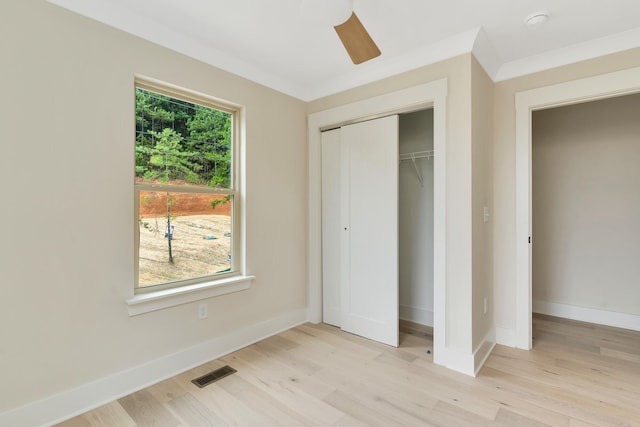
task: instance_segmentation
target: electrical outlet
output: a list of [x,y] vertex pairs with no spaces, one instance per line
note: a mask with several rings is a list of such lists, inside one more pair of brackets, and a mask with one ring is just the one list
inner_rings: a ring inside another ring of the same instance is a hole
[[484,314],[487,314],[488,310],[488,299],[486,296],[483,301],[483,304]]
[[208,303],[204,302],[206,303],[200,303],[198,307],[198,319],[203,320],[201,319],[205,319],[208,315]]
[[485,223],[489,222],[489,209],[488,207],[484,207],[483,210],[483,222]]

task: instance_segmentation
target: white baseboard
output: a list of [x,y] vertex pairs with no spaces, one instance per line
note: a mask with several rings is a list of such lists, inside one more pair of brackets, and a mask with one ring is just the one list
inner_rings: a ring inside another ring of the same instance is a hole
[[533,301],[533,312],[553,316],[592,323],[616,327],[638,331],[640,331],[640,316],[629,314],[602,310],[541,301]]
[[60,422],[105,404],[180,373],[225,355],[283,331],[307,322],[307,309],[301,309],[292,311],[272,319],[231,332],[223,336],[215,338],[179,352],[162,357],[75,388],[0,414],[0,426],[24,427],[47,426]]
[[341,327],[342,314],[340,308],[330,307],[323,306],[322,322],[337,327]]
[[[465,353],[449,348],[444,348],[437,353],[439,353],[437,357],[438,363],[447,368],[470,376],[474,376],[474,355]],[[434,312],[431,310],[405,305],[399,305],[399,318],[405,320],[432,327],[434,326]]]
[[485,363],[487,359],[490,355],[496,344],[495,329],[491,328],[481,342],[474,352],[474,376],[476,376]]
[[434,314],[432,310],[403,305],[399,305],[399,315],[400,319],[409,321],[423,325],[434,327]]
[[475,376],[474,358],[474,354],[468,353],[464,353],[447,347],[444,362],[444,366],[449,369],[465,374],[469,376]]
[[507,328],[496,327],[495,332],[496,344],[498,344],[510,347],[516,348],[516,344],[517,342],[515,329]]

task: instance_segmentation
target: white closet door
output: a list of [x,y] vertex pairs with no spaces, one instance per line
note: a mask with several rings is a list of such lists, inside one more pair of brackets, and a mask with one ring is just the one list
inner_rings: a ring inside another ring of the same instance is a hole
[[341,320],[343,330],[394,346],[398,347],[398,115],[341,127],[343,192],[342,201],[343,234]]
[[340,129],[322,132],[322,258],[323,302],[323,322],[340,327],[341,323],[341,240],[343,231],[340,206],[341,200],[341,158]]

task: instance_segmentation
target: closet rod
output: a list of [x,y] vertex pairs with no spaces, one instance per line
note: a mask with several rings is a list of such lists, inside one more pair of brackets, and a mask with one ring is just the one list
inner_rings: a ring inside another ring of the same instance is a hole
[[401,153],[399,156],[400,161],[412,160],[412,161],[416,159],[425,158],[430,159],[434,157],[434,152],[433,150],[430,150],[426,151],[422,151],[405,153]]
[[422,187],[424,186],[423,182],[423,178],[419,168],[416,163],[416,159],[425,158],[430,159],[434,157],[434,150],[427,150],[429,151],[424,151],[405,153],[399,155],[400,162],[407,160],[411,160],[420,183]]

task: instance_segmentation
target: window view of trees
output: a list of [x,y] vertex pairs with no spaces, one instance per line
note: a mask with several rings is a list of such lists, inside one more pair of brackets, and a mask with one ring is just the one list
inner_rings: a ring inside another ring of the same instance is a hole
[[232,114],[142,89],[136,88],[135,183],[137,189],[139,233],[138,238],[138,275],[137,288],[200,278],[232,272],[233,233],[232,208],[235,191],[232,180]]
[[136,89],[136,178],[146,181],[158,181],[164,183],[176,180],[189,184],[195,184],[227,189],[230,185],[231,163],[231,114],[143,90]]

